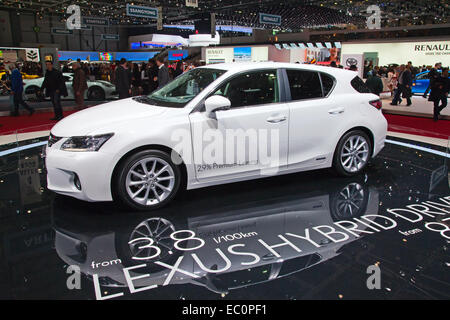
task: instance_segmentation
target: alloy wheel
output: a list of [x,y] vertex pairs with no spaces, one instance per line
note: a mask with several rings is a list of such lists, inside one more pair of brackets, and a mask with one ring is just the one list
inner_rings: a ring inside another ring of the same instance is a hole
[[126,190],[131,200],[140,205],[149,206],[155,205],[163,201],[170,196],[173,191],[175,184],[175,174],[170,164],[166,161],[157,157],[147,157],[136,162],[130,169],[127,174],[125,183],[126,185]]
[[358,135],[352,135],[347,139],[343,145],[341,152],[340,159],[342,167],[349,173],[354,173],[360,171],[364,167],[368,160],[369,154],[369,145],[365,137]]

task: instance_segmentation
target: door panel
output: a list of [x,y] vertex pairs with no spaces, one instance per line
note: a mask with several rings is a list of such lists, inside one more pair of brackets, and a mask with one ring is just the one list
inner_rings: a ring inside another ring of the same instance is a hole
[[211,180],[232,178],[236,176],[262,174],[276,174],[280,166],[287,166],[289,119],[289,108],[284,102],[280,102],[280,80],[276,69],[249,71],[233,76],[214,90],[214,94],[223,96],[229,99],[231,103],[231,109],[215,112],[216,119],[211,119],[207,117],[205,112],[194,112],[190,116],[197,180],[207,179]]
[[342,121],[348,112],[345,101],[335,97],[331,97],[323,98],[328,94],[332,87],[333,80],[331,77],[321,73],[321,78],[327,80],[328,85],[324,86],[325,92],[322,91],[321,80],[317,72],[302,70],[291,70],[287,69],[286,73],[288,80],[289,92],[289,96],[293,101],[287,103],[290,111],[289,138],[289,150],[288,163],[290,168],[307,168],[321,165],[329,160],[334,150],[330,143],[339,131]]

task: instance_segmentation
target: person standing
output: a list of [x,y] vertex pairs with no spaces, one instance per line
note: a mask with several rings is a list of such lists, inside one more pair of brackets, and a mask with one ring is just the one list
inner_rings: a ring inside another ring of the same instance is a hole
[[131,93],[131,71],[129,70],[127,62],[125,58],[120,59],[120,64],[116,69],[115,74],[116,72],[115,78],[116,90],[119,94],[119,99],[124,99],[130,97]]
[[77,62],[73,64],[73,68],[74,72],[73,81],[72,85],[73,87],[75,97],[75,101],[77,105],[78,108],[81,109],[85,108],[84,101],[84,94],[88,87],[85,74],[81,67],[81,65]]
[[164,64],[164,60],[161,56],[156,59],[156,63],[158,68],[158,74],[157,78],[158,84],[158,88],[160,88],[170,82],[170,78],[168,69],[167,68]]
[[403,95],[403,97],[407,99],[407,106],[409,106],[413,103],[411,101],[411,97],[412,77],[411,72],[407,69],[405,65],[401,65],[400,68],[400,72],[398,78],[398,84],[397,89],[395,92],[394,97],[391,103],[391,105],[397,105],[397,103],[401,101],[401,95]]
[[22,75],[19,69],[19,65],[15,63],[15,67],[11,75],[11,92],[13,95],[14,107],[13,116],[18,116],[19,114],[18,109],[19,111],[19,105],[23,106],[25,109],[29,111],[29,115],[31,116],[35,111],[34,109],[30,107],[27,103],[24,102],[23,97],[23,80]]
[[55,117],[50,120],[59,120],[63,118],[63,113],[61,103],[61,96],[67,97],[68,93],[62,73],[58,70],[54,68],[52,61],[47,61],[45,62],[47,70],[41,87],[41,91],[45,90],[45,96],[50,97],[54,110]]
[[154,59],[149,59],[148,68],[149,87],[149,93],[150,93],[157,89],[158,85],[157,77],[158,75],[158,68]]
[[434,104],[434,110],[433,114],[434,121],[438,121],[441,112],[447,105],[447,97],[449,93],[450,89],[450,81],[448,73],[449,69],[445,67],[442,71],[442,75],[435,79],[433,88],[431,88],[430,99]]
[[[440,72],[439,74],[438,69],[442,68],[440,63],[436,63],[434,68],[431,69],[428,75],[429,80],[429,84],[423,95],[423,98],[427,98],[427,95],[430,91],[434,85],[435,80],[440,77]],[[431,98],[430,101],[432,101]]]
[[175,78],[182,74],[183,72],[183,64],[181,60],[177,61],[175,70],[174,71],[174,76],[173,74],[174,78]]
[[369,88],[371,92],[379,96],[380,96],[381,92],[383,92],[383,83],[381,79],[378,75],[377,71],[374,68],[371,72],[371,75],[369,75],[367,80],[366,83],[367,87]]

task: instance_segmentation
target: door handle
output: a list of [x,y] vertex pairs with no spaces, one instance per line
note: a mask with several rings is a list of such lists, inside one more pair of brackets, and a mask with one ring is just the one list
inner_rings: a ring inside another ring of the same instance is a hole
[[333,115],[340,114],[344,113],[345,109],[343,107],[339,107],[339,108],[330,109],[328,112],[328,113]]
[[274,123],[279,123],[284,121],[288,118],[285,116],[275,116],[267,118],[267,122]]

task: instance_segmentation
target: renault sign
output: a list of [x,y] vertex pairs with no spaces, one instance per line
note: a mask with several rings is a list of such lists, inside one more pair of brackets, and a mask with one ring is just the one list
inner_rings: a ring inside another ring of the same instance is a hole
[[262,24],[266,24],[281,25],[281,16],[277,15],[268,14],[264,13],[259,13],[259,22]]

